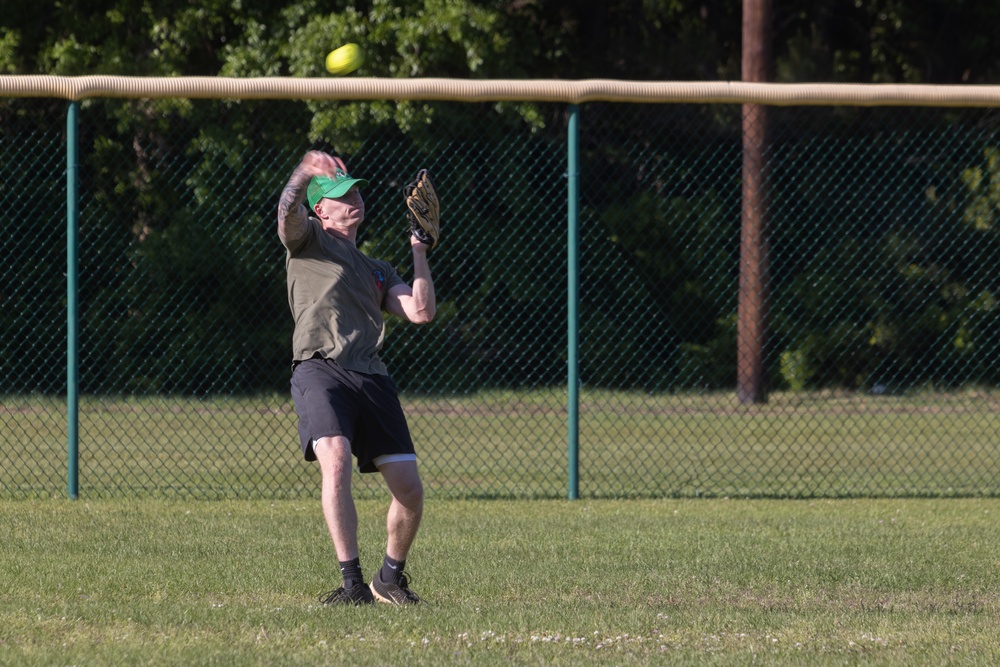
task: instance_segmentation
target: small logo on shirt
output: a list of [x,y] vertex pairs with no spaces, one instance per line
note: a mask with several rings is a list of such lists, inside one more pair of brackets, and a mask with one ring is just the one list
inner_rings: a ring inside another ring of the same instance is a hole
[[376,282],[377,289],[381,291],[385,283],[385,275],[380,269],[376,269],[372,271]]

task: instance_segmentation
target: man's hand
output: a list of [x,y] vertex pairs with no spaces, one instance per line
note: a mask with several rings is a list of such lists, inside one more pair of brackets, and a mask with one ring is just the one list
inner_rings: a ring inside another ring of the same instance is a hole
[[336,171],[339,165],[342,168],[343,162],[338,163],[337,159],[324,152],[316,150],[311,150],[306,153],[302,159],[300,165],[300,169],[310,177],[324,175],[332,176]]

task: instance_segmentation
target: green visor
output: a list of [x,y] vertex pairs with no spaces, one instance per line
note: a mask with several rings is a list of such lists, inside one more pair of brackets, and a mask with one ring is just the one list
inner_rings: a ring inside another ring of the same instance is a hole
[[307,191],[307,197],[311,211],[315,206],[321,198],[337,198],[346,194],[353,186],[364,187],[368,186],[368,181],[364,179],[355,179],[342,170],[338,169],[332,178],[325,176],[316,176],[311,179]]

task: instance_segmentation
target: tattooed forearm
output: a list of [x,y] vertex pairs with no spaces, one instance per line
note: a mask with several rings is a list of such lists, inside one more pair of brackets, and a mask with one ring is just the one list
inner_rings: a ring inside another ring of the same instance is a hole
[[295,170],[281,193],[278,206],[278,229],[279,237],[287,241],[299,240],[306,233],[307,211],[304,204],[307,189],[311,176],[300,164]]

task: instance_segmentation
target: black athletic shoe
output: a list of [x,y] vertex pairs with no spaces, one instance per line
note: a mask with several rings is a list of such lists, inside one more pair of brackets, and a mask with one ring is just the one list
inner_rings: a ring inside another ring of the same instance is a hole
[[357,584],[348,589],[342,587],[319,596],[318,601],[324,605],[357,605],[374,604],[375,600],[370,589],[363,584]]
[[421,602],[421,599],[412,591],[408,587],[409,581],[405,574],[400,573],[398,583],[394,582],[386,582],[381,579],[381,574],[377,572],[372,581],[370,587],[376,601],[397,605],[412,605]]

